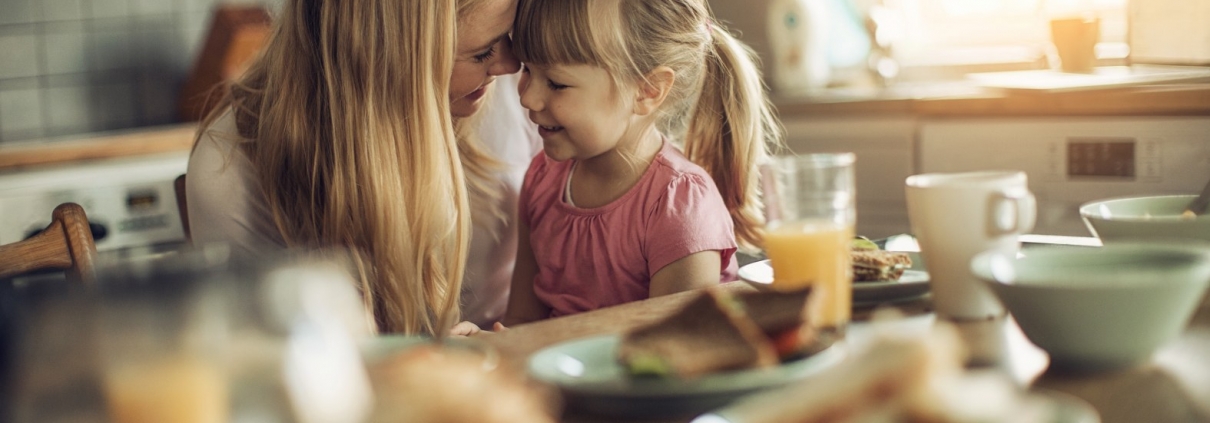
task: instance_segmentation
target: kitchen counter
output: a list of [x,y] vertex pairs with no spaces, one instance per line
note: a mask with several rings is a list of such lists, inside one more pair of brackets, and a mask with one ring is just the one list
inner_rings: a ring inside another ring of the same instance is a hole
[[920,117],[1009,117],[1034,116],[1210,116],[1210,83],[1158,84],[1106,89],[1059,92],[1049,92],[984,88],[967,81],[904,84],[886,89],[830,89],[815,93],[792,93],[775,96],[773,102],[781,116],[894,115],[906,115]]
[[128,131],[100,134],[92,136],[83,135],[61,140],[40,140],[36,141],[0,144],[0,173],[13,172],[32,167],[104,159],[186,151],[192,147],[198,124],[192,122],[174,125],[133,129]]

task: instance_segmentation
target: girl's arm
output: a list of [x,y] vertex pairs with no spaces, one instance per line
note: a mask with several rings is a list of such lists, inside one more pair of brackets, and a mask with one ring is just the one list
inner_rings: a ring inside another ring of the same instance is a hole
[[720,279],[721,255],[718,250],[707,250],[691,254],[675,261],[663,267],[652,276],[649,289],[649,297],[653,297],[717,285]]
[[518,219],[518,240],[517,255],[507,310],[503,323],[506,326],[535,321],[546,318],[549,314],[549,308],[538,299],[534,291],[534,278],[537,273],[537,265],[530,242],[530,231],[523,219]]

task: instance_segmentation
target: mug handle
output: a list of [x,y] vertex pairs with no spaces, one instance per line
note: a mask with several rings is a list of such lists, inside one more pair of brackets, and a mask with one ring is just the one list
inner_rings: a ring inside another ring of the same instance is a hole
[[[1019,234],[1031,231],[1036,223],[1036,197],[1027,190],[1015,190],[1011,192],[1000,192],[992,193],[988,201],[987,231],[988,235],[993,237],[1011,234]],[[1005,217],[1005,213],[1012,213],[1011,219]]]

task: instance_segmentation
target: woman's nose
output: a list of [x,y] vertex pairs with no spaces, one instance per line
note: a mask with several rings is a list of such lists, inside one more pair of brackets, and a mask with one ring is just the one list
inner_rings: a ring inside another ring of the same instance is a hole
[[489,68],[489,74],[496,75],[512,74],[520,71],[520,62],[513,53],[510,39],[506,39],[501,42],[497,61]]

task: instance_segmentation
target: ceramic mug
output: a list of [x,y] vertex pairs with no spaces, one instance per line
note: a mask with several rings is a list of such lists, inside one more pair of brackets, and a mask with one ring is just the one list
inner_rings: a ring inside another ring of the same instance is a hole
[[1100,19],[1093,17],[1073,17],[1050,20],[1050,24],[1052,41],[1060,63],[1060,71],[1072,73],[1092,73],[1096,65],[1096,58],[1095,47],[1100,37]]
[[926,266],[929,270],[934,309],[939,317],[957,321],[967,321],[997,318],[1005,314],[1004,308],[992,291],[972,274],[969,267],[972,258],[979,253],[994,250],[1006,254],[1015,254],[1020,248],[1018,235],[1032,230],[1036,219],[1036,200],[1028,189],[1026,173],[1017,171],[920,174],[906,178],[906,197],[912,233],[917,237]]

